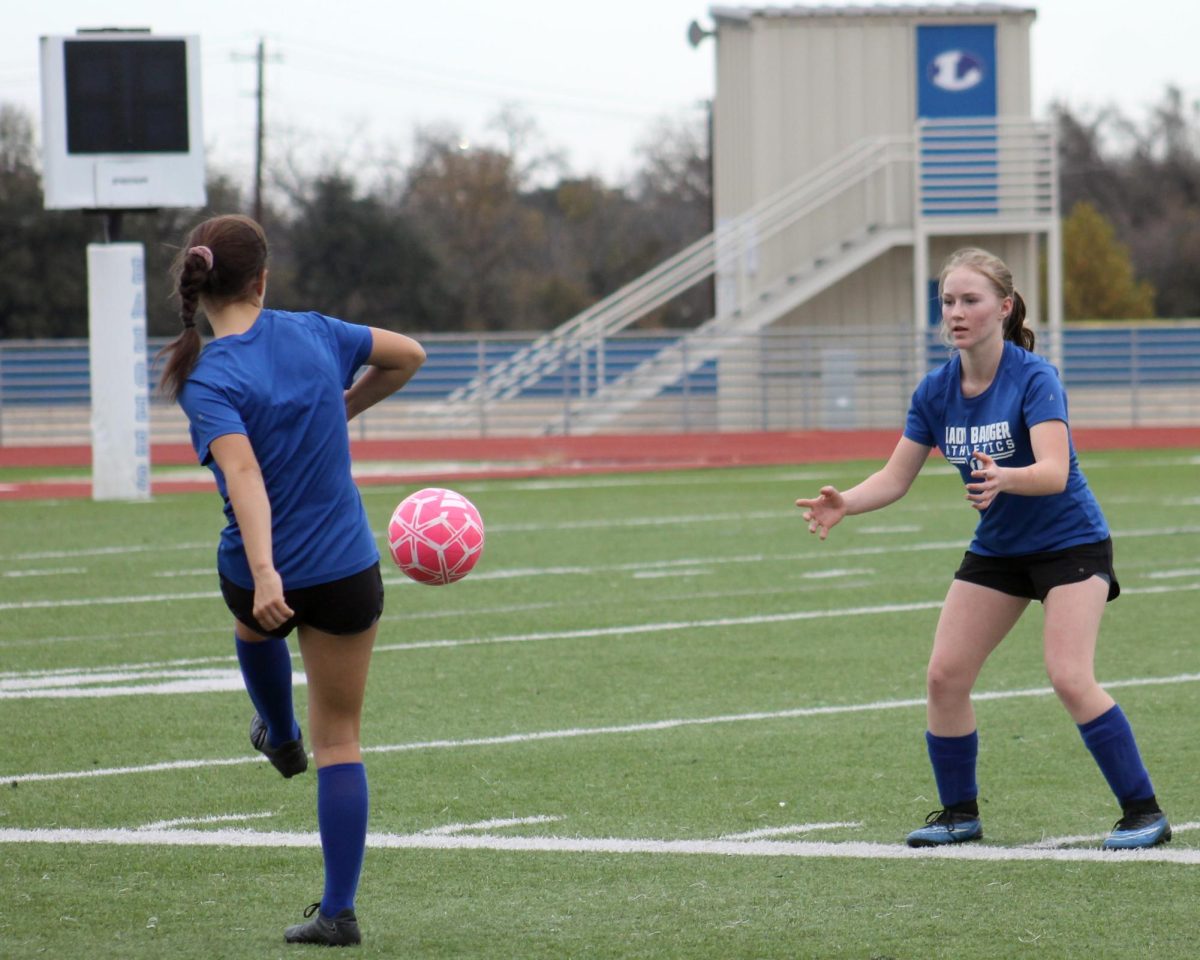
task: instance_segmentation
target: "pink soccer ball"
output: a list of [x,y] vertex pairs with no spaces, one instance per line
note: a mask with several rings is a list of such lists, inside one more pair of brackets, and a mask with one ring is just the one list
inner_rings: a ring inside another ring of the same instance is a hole
[[484,527],[479,511],[467,498],[452,490],[440,488],[426,488],[409,495],[396,508],[389,523],[388,538],[391,555],[402,572],[417,582],[432,585],[445,585],[461,579],[474,567],[482,554],[484,543]]

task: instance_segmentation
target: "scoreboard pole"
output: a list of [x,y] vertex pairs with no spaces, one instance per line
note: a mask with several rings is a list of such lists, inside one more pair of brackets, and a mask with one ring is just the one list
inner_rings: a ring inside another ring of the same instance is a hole
[[89,354],[91,385],[92,481],[94,500],[147,500],[150,496],[149,406],[146,343],[145,267],[144,247],[139,243],[88,244],[87,251],[89,320]]

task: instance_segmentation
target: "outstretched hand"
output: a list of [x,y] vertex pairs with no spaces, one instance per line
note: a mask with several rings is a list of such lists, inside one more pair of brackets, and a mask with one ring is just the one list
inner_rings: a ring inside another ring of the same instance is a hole
[[1002,492],[1004,472],[987,453],[976,451],[971,454],[977,468],[972,470],[972,477],[978,479],[966,485],[966,498],[976,510],[983,511],[993,502],[997,494]]
[[821,541],[825,540],[829,532],[846,514],[846,505],[842,495],[834,486],[825,486],[820,489],[820,496],[814,499],[796,499],[795,506],[806,509],[802,518],[808,522],[809,533],[818,533]]

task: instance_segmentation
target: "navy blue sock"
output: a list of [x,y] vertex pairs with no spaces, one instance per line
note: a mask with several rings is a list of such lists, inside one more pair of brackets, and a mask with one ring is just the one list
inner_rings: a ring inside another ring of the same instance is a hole
[[301,732],[294,717],[292,686],[292,662],[286,638],[270,637],[260,642],[247,642],[235,637],[238,660],[248,694],[259,715],[267,725],[269,742],[272,747],[298,738]]
[[927,731],[926,736],[928,751],[937,785],[940,802],[946,808],[976,800],[978,793],[976,778],[976,764],[978,752],[978,736],[976,731],[964,736],[950,737],[937,736]]
[[318,769],[318,823],[324,859],[325,883],[320,909],[325,916],[332,917],[344,909],[353,909],[364,855],[369,803],[368,788],[364,765],[360,762],[330,765]]
[[1112,791],[1123,808],[1154,796],[1154,791],[1149,775],[1142,761],[1131,727],[1119,706],[1114,705],[1111,709],[1095,719],[1079,726],[1080,733],[1086,746],[1093,756]]

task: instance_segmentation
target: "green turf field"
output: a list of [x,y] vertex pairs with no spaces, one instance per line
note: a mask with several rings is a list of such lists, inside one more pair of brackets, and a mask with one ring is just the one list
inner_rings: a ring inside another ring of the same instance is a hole
[[[389,599],[371,675],[364,732],[372,805],[371,834],[358,905],[366,957],[637,958],[1194,958],[1200,871],[1200,716],[1200,456],[1190,450],[1086,455],[1082,462],[1112,525],[1124,595],[1107,612],[1097,670],[1129,715],[1177,838],[1149,855],[1101,855],[1097,843],[1119,813],[1071,722],[1047,689],[1040,658],[1040,610],[1033,608],[985,669],[978,688],[984,841],[961,850],[913,854],[900,841],[938,805],[924,752],[923,672],[938,606],[975,522],[956,476],[935,461],[900,504],[841,524],[824,545],[809,535],[791,501],[829,481],[847,487],[876,465],[865,463],[453,484],[477,503],[489,528],[485,557],[468,580],[446,588],[417,587],[385,568]],[[0,503],[0,957],[265,958],[313,950],[283,945],[282,932],[321,891],[313,772],[285,782],[247,744],[249,715],[212,566],[221,515],[216,494],[185,494],[134,505],[49,500]],[[369,487],[363,497],[378,530],[408,488]]]

